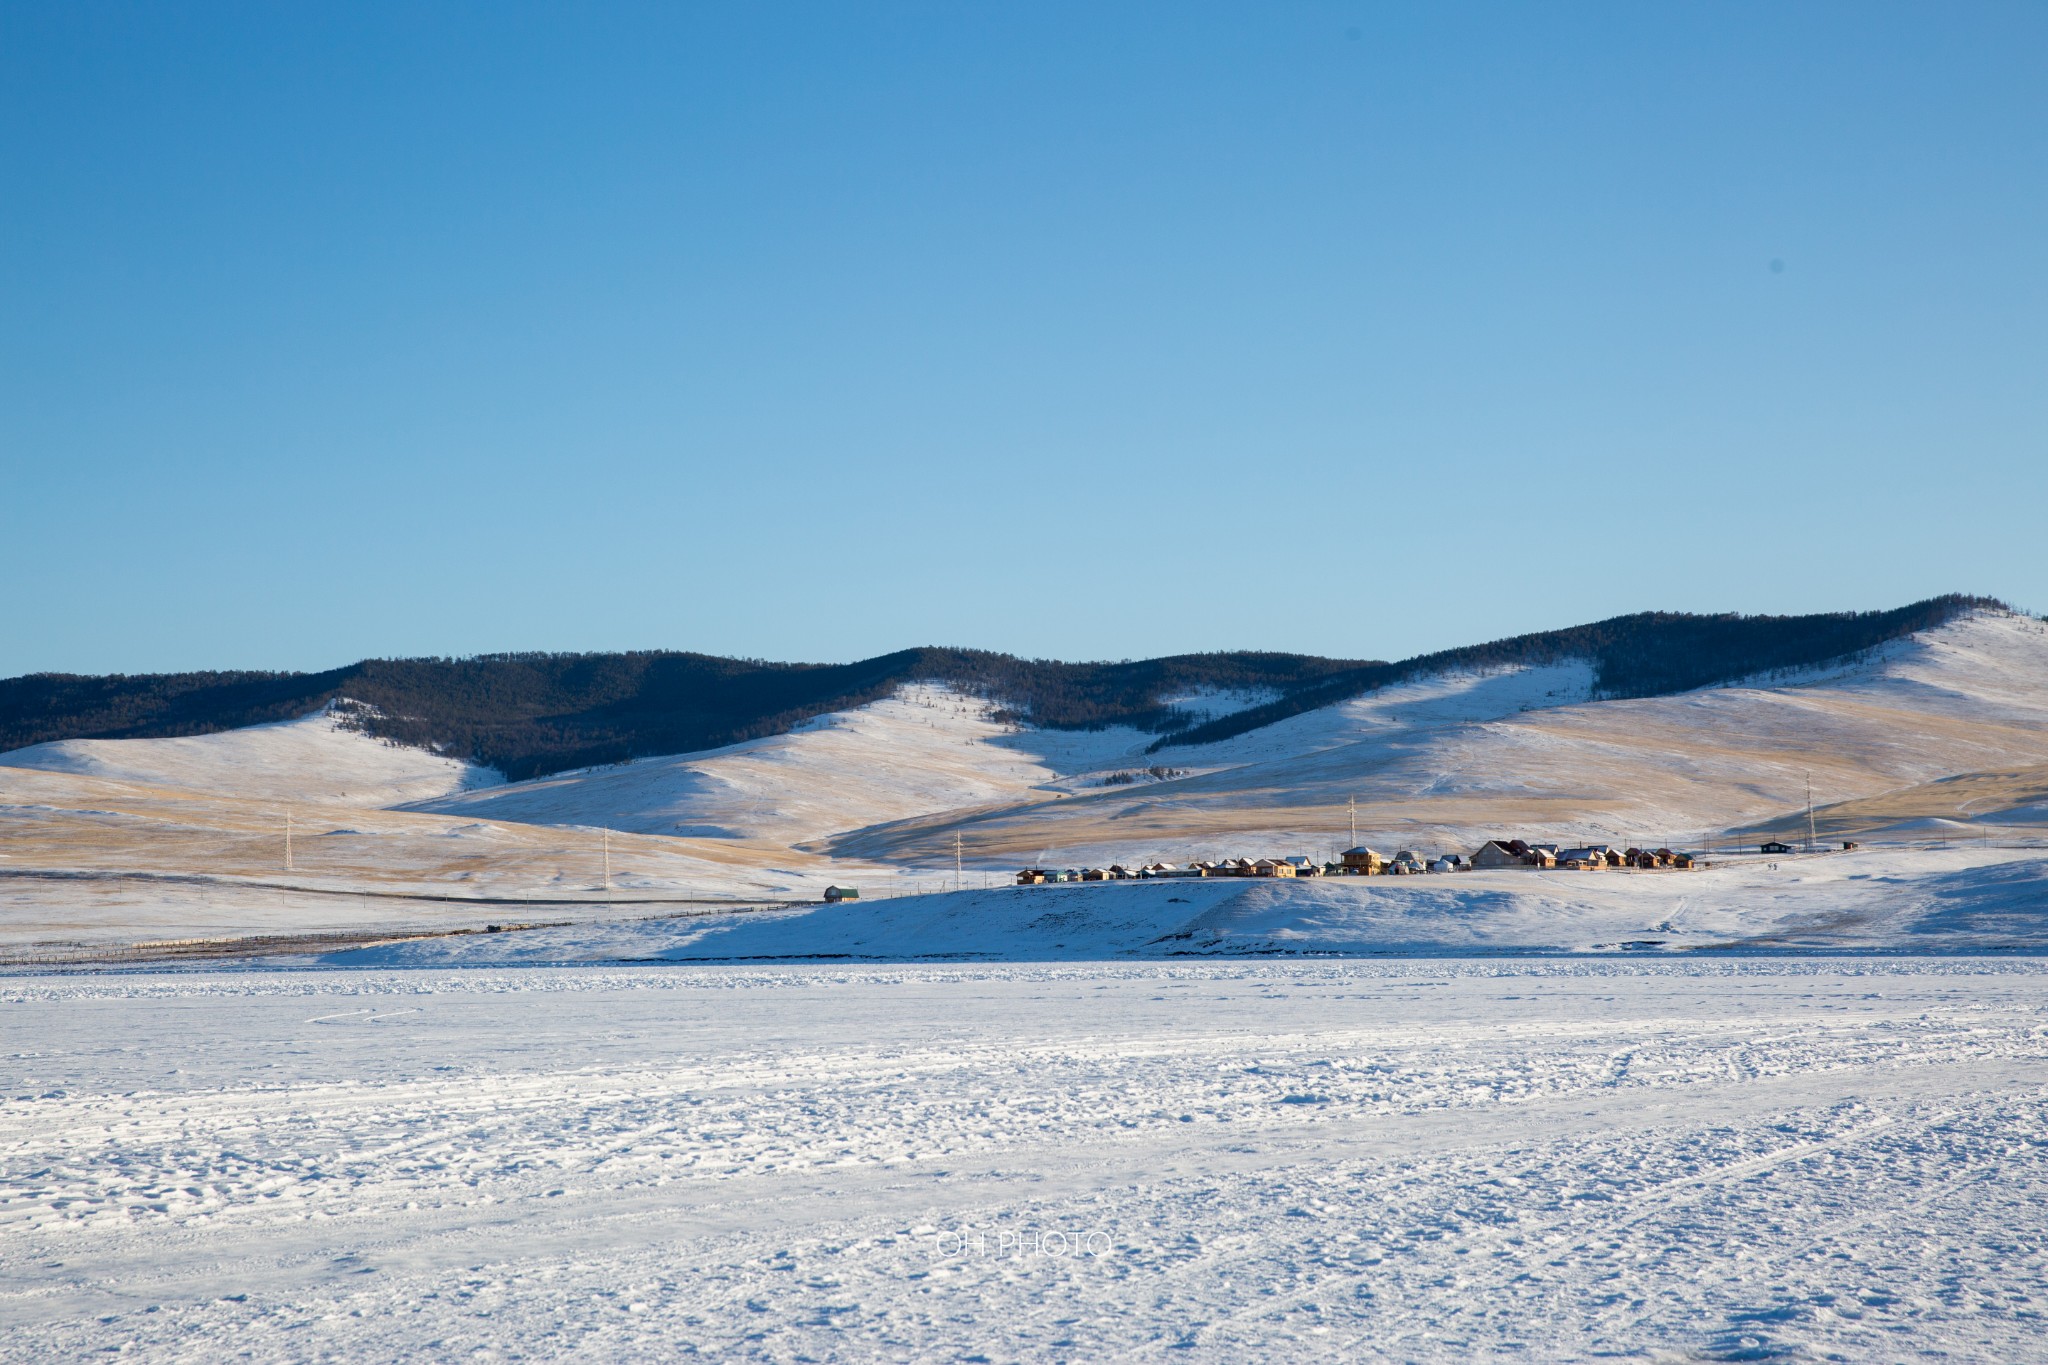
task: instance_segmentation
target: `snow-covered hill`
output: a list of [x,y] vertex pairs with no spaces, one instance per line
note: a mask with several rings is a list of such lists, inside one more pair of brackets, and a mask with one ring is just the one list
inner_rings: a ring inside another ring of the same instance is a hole
[[768,840],[796,846],[884,821],[1024,798],[1035,791],[1053,792],[1063,777],[1138,751],[1152,737],[1128,730],[1092,733],[1047,732],[1051,745],[1024,744],[1015,727],[993,720],[987,703],[938,686],[911,686],[878,703],[816,719],[787,733],[699,754],[641,760],[418,802],[416,809],[544,824],[600,825],[648,833]]
[[[986,702],[937,685],[908,686],[887,700],[813,721],[792,732],[700,754],[637,761],[423,801],[416,809],[543,823],[602,825],[651,833],[770,840],[801,846],[891,822],[998,810],[1107,792],[1140,793],[1184,784],[1157,780],[1149,769],[1204,774],[1307,755],[1364,740],[1397,745],[1438,729],[1585,699],[1592,675],[1583,664],[1553,667],[1439,677],[1394,687],[1336,708],[1326,708],[1216,744],[1147,754],[1157,735],[1123,726],[1090,731],[1040,730],[995,721]],[[1226,710],[1229,699],[1207,698],[1190,704],[1213,714]]]
[[36,745],[0,754],[0,766],[35,769],[224,795],[382,808],[497,784],[497,773],[463,761],[382,741],[349,727],[344,712],[330,706],[301,719],[197,736],[158,739],[68,740]]
[[1348,800],[1356,797],[1360,838],[1398,846],[1466,848],[1497,834],[1680,844],[1803,809],[1809,773],[1819,804],[1860,799],[1958,774],[2023,768],[2048,762],[2048,624],[2004,612],[1979,612],[1887,648],[1859,664],[1770,686],[1722,687],[1659,698],[1591,702],[1566,670],[1522,670],[1414,684],[1314,712],[1208,749],[1169,749],[1159,758],[1195,771],[1182,780],[887,825],[835,840],[841,854],[917,861],[941,857],[955,837],[991,863],[1190,859],[1264,849],[1325,854],[1349,839]]
[[[1980,610],[1843,667],[1651,699],[1593,700],[1591,668],[1576,662],[1421,678],[1208,745],[1147,751],[1157,736],[1121,726],[1094,731],[1039,730],[1004,722],[986,701],[935,685],[908,686],[882,701],[745,744],[498,785],[491,774],[432,754],[392,747],[341,727],[330,715],[187,740],[71,741],[0,755],[0,763],[254,798],[384,806],[493,822],[613,830],[831,854],[852,864],[950,868],[956,836],[970,864],[983,869],[1281,852],[1328,856],[1349,841],[1352,799],[1363,840],[1424,850],[1469,848],[1494,835],[1689,844],[1803,811],[1809,773],[1818,805],[1843,810],[1840,831],[1880,828],[1851,820],[1855,805],[1967,774],[2021,774],[2048,761],[2048,624],[2010,613]],[[2036,783],[2003,780],[2002,836],[2047,826]],[[1885,817],[1951,819],[1940,790]],[[1258,698],[1188,698],[1189,709],[1216,713]]]

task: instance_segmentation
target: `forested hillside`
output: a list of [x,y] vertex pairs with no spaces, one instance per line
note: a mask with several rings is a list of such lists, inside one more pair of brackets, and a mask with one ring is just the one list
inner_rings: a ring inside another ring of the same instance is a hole
[[[910,681],[942,681],[987,697],[1015,718],[1055,729],[1124,724],[1162,734],[1158,747],[1224,738],[1397,681],[1431,672],[1588,658],[1604,693],[1620,696],[1659,695],[1777,669],[1798,668],[1850,656],[1992,600],[1953,595],[1890,611],[1788,617],[1646,613],[1387,663],[1276,653],[1213,653],[1114,663],[1038,661],[979,651],[917,648],[849,664],[787,664],[661,651],[608,654],[513,654],[461,659],[372,660],[320,673],[203,673],[93,677],[41,674],[0,681],[0,751],[57,739],[151,737],[199,734],[300,716],[342,697],[361,704],[351,720],[371,734],[479,761],[514,780],[629,758],[694,751],[781,732],[817,715],[865,704]],[[1274,692],[1278,700],[1207,723],[1167,704],[1170,697],[1198,689]]]
[[1338,673],[1270,703],[1164,736],[1152,749],[1213,742],[1407,679],[1441,672],[1551,663],[1580,658],[1593,663],[1597,693],[1613,698],[1666,695],[1718,683],[1845,660],[1913,632],[1932,628],[1976,607],[2008,609],[1997,599],[1951,594],[1887,611],[1829,613],[1792,616],[1644,612],[1556,631],[1534,633],[1416,657],[1397,663],[1371,663]]
[[1360,667],[1360,662],[1270,653],[1216,653],[1117,663],[1069,664],[974,651],[917,648],[850,664],[784,664],[673,652],[496,655],[465,659],[374,660],[320,673],[209,673],[96,677],[40,674],[0,681],[0,751],[58,739],[152,737],[199,734],[301,716],[341,697],[356,703],[350,722],[377,736],[472,759],[516,779],[629,758],[700,750],[785,731],[811,717],[876,701],[907,681],[944,681],[992,698],[1018,719],[1066,729],[1122,723],[1160,732],[1190,722],[1162,700],[1195,689],[1290,691]]

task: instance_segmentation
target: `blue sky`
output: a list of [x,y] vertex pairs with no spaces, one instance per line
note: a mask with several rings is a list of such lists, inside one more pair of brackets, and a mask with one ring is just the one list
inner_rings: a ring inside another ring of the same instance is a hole
[[1781,611],[1883,607],[1954,589],[2048,607],[2048,80],[2048,8],[2035,4],[1358,5],[110,5],[0,2],[0,568],[8,588],[0,672],[326,667],[365,656],[662,646],[787,659],[846,659],[929,642],[1079,659],[1251,647],[1382,658],[1642,609]]

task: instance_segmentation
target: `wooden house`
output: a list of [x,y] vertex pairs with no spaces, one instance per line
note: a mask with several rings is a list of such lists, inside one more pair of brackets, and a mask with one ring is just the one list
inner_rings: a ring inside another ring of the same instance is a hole
[[1252,865],[1252,875],[1262,877],[1290,878],[1296,875],[1295,866],[1285,860],[1262,858]]
[[1387,860],[1375,850],[1365,846],[1345,850],[1341,855],[1341,862],[1346,873],[1353,875],[1377,875],[1383,871]]
[[1524,843],[1522,853],[1517,853],[1501,841],[1491,839],[1472,855],[1471,864],[1475,869],[1489,869],[1522,867],[1531,865],[1527,855],[1528,846]]

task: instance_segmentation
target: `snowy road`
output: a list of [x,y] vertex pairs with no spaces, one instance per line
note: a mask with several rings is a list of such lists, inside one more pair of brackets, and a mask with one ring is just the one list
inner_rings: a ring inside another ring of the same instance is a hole
[[937,968],[339,971],[0,979],[0,1356],[45,1360],[131,1345],[152,1358],[669,1357],[686,1352],[768,1359],[1520,1358],[2048,1358],[2048,963],[1954,958],[1909,960],[1384,962]]

